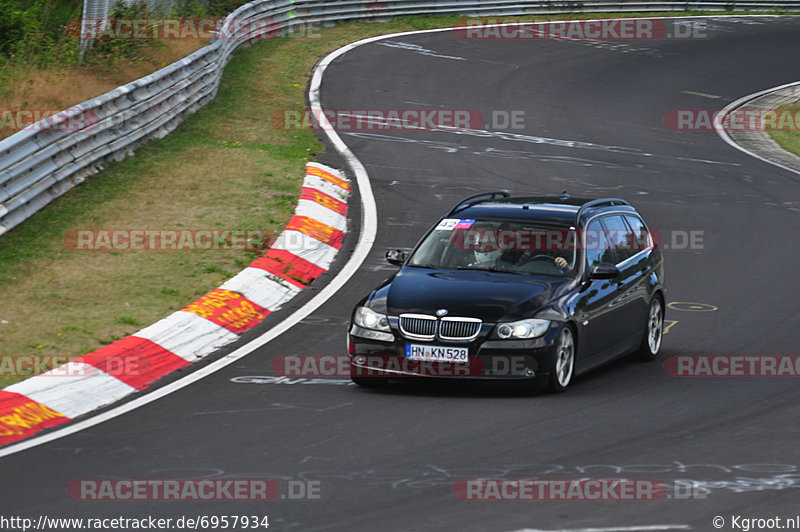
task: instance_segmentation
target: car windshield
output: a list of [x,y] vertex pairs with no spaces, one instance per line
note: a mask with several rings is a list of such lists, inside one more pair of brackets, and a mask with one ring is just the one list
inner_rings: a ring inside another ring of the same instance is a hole
[[408,264],[412,266],[449,269],[469,269],[558,276],[574,276],[578,248],[575,244],[576,231],[563,227],[546,227],[525,222],[513,222],[498,220],[444,219],[425,238],[411,258]]

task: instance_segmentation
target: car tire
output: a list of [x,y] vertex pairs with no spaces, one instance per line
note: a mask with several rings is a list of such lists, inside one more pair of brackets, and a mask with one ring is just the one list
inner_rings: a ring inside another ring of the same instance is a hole
[[664,306],[663,301],[659,294],[655,294],[651,300],[648,312],[643,338],[637,354],[638,358],[643,361],[656,361],[663,340],[664,318]]
[[361,387],[368,388],[381,388],[387,385],[390,379],[383,377],[359,377],[351,376],[351,381]]
[[576,347],[575,338],[572,328],[566,323],[559,332],[551,369],[548,387],[548,391],[552,393],[559,393],[565,391],[574,377]]

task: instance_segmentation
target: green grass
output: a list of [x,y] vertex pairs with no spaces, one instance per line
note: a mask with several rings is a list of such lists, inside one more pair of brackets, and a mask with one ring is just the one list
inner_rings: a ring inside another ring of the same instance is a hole
[[766,128],[771,138],[777,142],[783,149],[796,155],[800,156],[800,119],[800,101],[794,103],[781,106],[777,109],[779,116],[783,116],[786,120],[782,124],[780,119],[776,119],[777,129]]

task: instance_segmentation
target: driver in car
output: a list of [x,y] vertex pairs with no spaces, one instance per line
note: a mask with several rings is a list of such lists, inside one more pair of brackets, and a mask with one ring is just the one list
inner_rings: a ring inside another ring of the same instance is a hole
[[470,267],[508,269],[513,268],[513,264],[503,258],[504,250],[498,247],[496,238],[488,231],[486,232],[477,232],[475,236],[475,241],[468,247],[472,247],[473,256],[468,265]]

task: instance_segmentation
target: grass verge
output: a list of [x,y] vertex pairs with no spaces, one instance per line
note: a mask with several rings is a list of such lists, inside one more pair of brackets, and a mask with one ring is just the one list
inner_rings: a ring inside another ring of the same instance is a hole
[[796,155],[800,156],[800,123],[798,120],[800,117],[800,101],[794,103],[781,106],[777,109],[777,118],[773,127],[767,127],[767,131],[771,138],[777,142],[781,148]]

